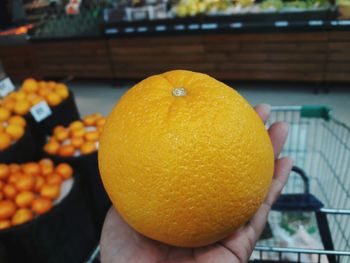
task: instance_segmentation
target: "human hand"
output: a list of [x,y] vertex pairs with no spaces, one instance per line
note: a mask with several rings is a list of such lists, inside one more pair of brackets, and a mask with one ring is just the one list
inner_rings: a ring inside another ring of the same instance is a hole
[[[268,214],[271,209],[272,205],[279,195],[287,181],[292,167],[292,160],[287,157],[279,159],[279,154],[282,149],[288,134],[288,127],[285,123],[277,122],[272,124],[268,131],[273,147],[275,155],[275,168],[272,183],[269,191],[263,203],[247,224],[246,224],[224,239],[210,245],[199,248],[181,248],[168,245],[148,238],[138,233],[125,222],[113,207],[109,211],[106,217],[103,228],[101,238],[101,259],[102,263],[119,263],[130,262],[135,263],[140,262],[145,263],[164,262],[168,263],[172,262],[181,263],[204,263],[208,262],[225,263],[229,262],[240,263],[247,262],[254,248],[256,243],[262,232],[266,223]],[[259,105],[254,108],[264,123],[268,119],[270,112],[269,107],[265,105]]]

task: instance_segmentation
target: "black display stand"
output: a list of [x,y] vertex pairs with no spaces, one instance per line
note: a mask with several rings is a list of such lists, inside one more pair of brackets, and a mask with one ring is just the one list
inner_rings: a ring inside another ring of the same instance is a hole
[[33,135],[31,131],[30,127],[26,127],[24,135],[16,142],[13,144],[8,148],[3,151],[0,151],[0,159],[2,163],[23,163],[31,161],[37,159],[37,150],[38,145],[36,145],[34,138],[33,140]]
[[64,162],[70,164],[75,170],[79,172],[81,188],[82,188],[84,198],[88,207],[93,220],[95,229],[95,233],[99,236],[100,235],[105,217],[108,210],[111,205],[111,202],[105,190],[100,177],[98,166],[97,151],[90,154],[77,157],[63,157],[45,154],[45,156],[53,160],[55,164]]

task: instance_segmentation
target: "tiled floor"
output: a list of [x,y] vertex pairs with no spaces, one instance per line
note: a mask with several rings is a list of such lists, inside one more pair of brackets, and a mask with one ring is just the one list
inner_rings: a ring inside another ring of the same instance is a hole
[[[333,110],[333,115],[338,119],[346,123],[350,126],[350,88],[342,87],[331,87],[329,93],[325,93],[313,94],[314,86],[303,85],[299,84],[285,84],[281,85],[275,84],[253,84],[241,83],[233,86],[253,105],[260,103],[267,103],[274,106],[285,105],[305,105],[309,104],[316,105],[329,105]],[[75,93],[79,109],[83,115],[89,113],[98,111],[107,115],[113,106],[132,84],[124,84],[117,88],[108,83],[104,83],[98,82],[94,83],[74,82],[69,84]]]

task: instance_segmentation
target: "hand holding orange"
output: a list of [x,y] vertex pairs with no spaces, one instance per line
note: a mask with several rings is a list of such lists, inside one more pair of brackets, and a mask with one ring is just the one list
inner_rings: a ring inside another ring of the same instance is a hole
[[124,220],[141,233],[153,239],[172,245],[184,247],[200,247],[221,240],[248,221],[261,204],[271,183],[274,166],[274,156],[271,142],[263,123],[251,106],[233,89],[218,81],[204,74],[178,70],[150,77],[137,84],[124,95],[107,119],[100,139],[99,160],[100,173],[105,187],[114,205]]

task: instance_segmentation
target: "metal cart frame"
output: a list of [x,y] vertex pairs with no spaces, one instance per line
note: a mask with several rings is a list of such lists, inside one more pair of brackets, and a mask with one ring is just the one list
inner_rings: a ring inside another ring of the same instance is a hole
[[[305,210],[315,213],[320,238],[323,248],[314,249],[299,247],[280,247],[273,239],[269,241],[261,240],[254,249],[259,254],[257,261],[262,262],[273,262],[286,260],[286,254],[295,254],[295,260],[290,262],[303,262],[302,255],[315,255],[314,259],[308,262],[350,262],[350,128],[343,123],[333,118],[329,107],[321,106],[284,106],[282,107],[273,107],[268,125],[277,121],[282,121],[289,124],[289,136],[281,156],[291,156],[296,166],[296,173],[292,173],[282,195],[276,203],[287,196],[305,197],[305,194],[312,196],[319,204]],[[298,203],[292,204],[292,210],[298,212],[305,211],[302,202],[297,197]],[[285,208],[286,203],[280,203],[272,208],[277,211],[290,210]],[[273,253],[275,261],[266,258]],[[269,222],[274,220],[269,215]],[[303,173],[303,176],[298,176],[297,173]]]

